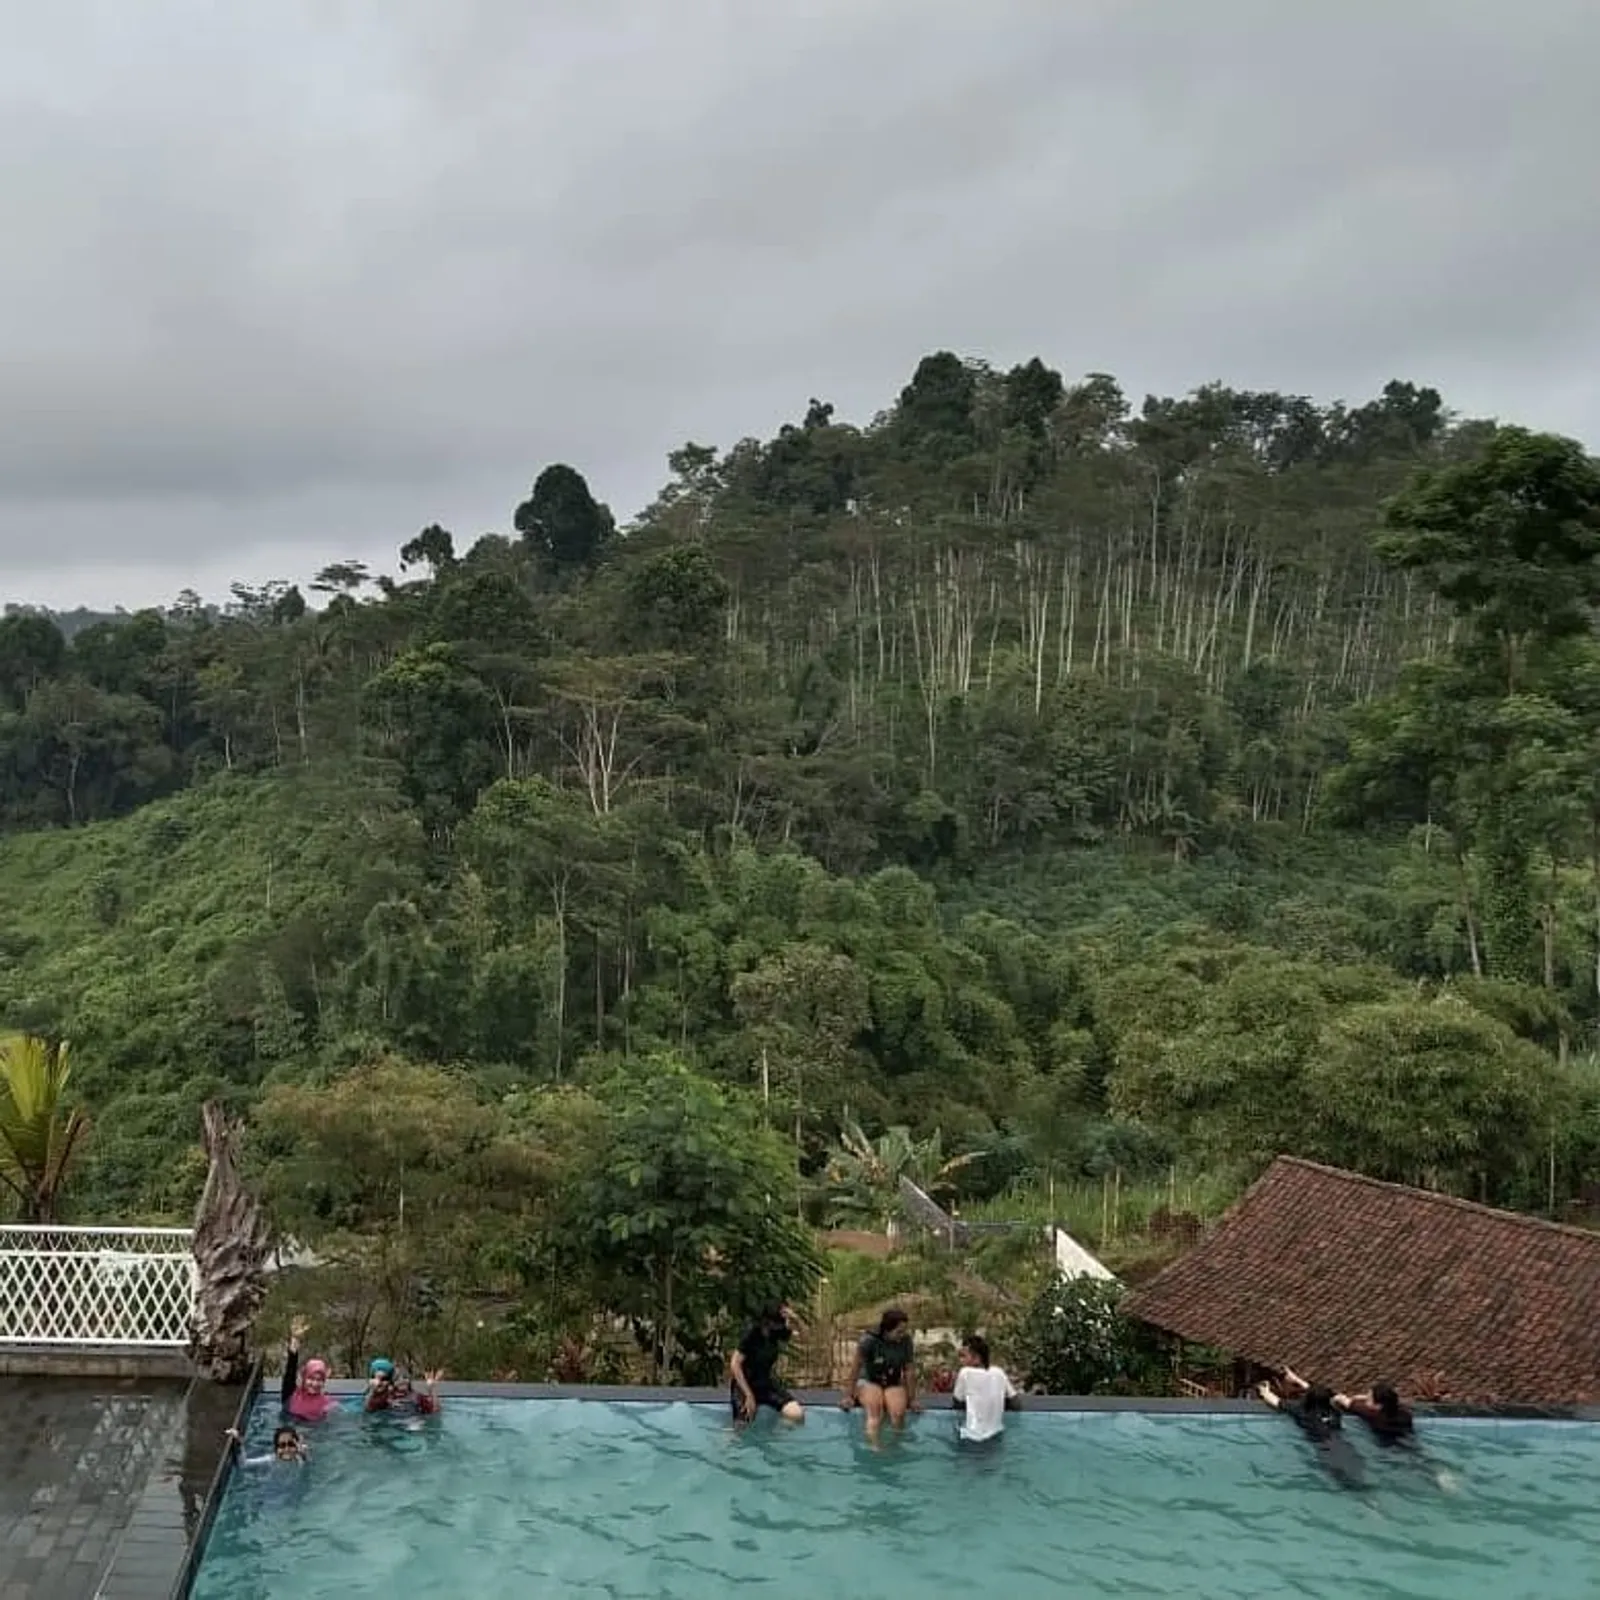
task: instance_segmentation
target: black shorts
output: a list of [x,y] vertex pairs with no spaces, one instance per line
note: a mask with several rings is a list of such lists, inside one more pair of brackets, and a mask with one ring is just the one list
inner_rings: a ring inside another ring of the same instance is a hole
[[[793,1400],[793,1394],[784,1387],[776,1383],[763,1386],[751,1386],[758,1408],[765,1406],[779,1412]],[[730,1405],[735,1421],[743,1420],[743,1395],[737,1383],[730,1385]]]

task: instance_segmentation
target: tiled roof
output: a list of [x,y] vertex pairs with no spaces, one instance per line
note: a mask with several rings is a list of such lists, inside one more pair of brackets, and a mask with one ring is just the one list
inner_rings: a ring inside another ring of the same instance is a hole
[[1158,1328],[1263,1365],[1287,1364],[1307,1379],[1350,1390],[1387,1378],[1407,1392],[1466,1404],[1593,1404],[1600,1396],[1600,1235],[1286,1157],[1279,1159],[1202,1242],[1129,1298],[1129,1311]]

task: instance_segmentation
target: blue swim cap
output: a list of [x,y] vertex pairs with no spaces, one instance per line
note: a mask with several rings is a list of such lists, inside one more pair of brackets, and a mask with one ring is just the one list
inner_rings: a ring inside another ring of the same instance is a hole
[[369,1367],[369,1376],[387,1375],[392,1377],[395,1370],[393,1362],[385,1358],[379,1357],[372,1360]]

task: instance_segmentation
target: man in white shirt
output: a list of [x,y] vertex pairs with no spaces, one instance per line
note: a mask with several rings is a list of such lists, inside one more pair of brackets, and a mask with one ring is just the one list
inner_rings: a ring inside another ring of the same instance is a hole
[[1003,1414],[1006,1409],[1018,1409],[1018,1392],[1003,1368],[991,1365],[988,1342],[982,1335],[972,1334],[964,1340],[960,1354],[962,1368],[957,1376],[952,1395],[952,1406],[965,1413],[958,1433],[963,1442],[978,1443],[997,1438],[1003,1431]]

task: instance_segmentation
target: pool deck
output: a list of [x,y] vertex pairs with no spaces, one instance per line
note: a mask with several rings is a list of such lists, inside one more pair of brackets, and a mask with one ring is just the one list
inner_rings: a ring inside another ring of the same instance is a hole
[[0,1415],[5,1416],[7,1449],[0,1453],[0,1600],[169,1600],[184,1573],[190,1547],[201,1526],[223,1456],[221,1434],[233,1422],[246,1391],[154,1376],[97,1378],[0,1376]]

